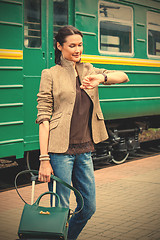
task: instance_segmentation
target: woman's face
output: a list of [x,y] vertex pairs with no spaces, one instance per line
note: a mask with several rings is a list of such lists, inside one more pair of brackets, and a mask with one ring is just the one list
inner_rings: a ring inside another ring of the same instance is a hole
[[66,42],[64,42],[62,46],[58,43],[57,44],[57,48],[61,51],[64,58],[68,60],[73,61],[75,63],[80,61],[82,52],[83,50],[83,44],[82,37],[78,34],[73,34],[75,35],[70,35],[66,37]]

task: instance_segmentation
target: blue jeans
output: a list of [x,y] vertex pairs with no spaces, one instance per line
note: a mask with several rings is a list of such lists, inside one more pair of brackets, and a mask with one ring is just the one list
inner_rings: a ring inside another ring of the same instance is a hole
[[[93,164],[90,151],[89,153],[85,153],[73,155],[63,154],[50,154],[51,164],[55,175],[63,180],[69,184],[71,184],[71,180],[73,185],[76,189],[80,191],[84,199],[84,205],[83,210],[79,213],[71,217],[69,224],[68,237],[69,240],[75,240],[78,236],[88,221],[94,213],[96,209],[95,190],[95,184]],[[69,207],[70,190],[61,184],[57,183],[56,193],[60,196],[60,202],[63,207]],[[53,185],[51,181],[49,184],[49,190],[53,190]],[[80,209],[80,203],[77,197],[77,210]]]

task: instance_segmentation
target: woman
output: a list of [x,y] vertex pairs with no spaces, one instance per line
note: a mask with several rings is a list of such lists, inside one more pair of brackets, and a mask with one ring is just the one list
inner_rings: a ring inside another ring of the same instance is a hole
[[[41,80],[38,96],[38,113],[36,122],[39,123],[40,157],[39,180],[45,182],[49,182],[49,189],[52,190],[52,184],[50,181],[50,175],[54,174],[68,183],[71,184],[80,191],[84,199],[84,208],[80,213],[72,217],[69,224],[68,239],[76,239],[84,227],[95,211],[96,207],[95,194],[95,186],[93,165],[90,152],[94,150],[94,143],[98,143],[107,139],[108,135],[106,129],[102,112],[100,107],[98,95],[98,86],[100,83],[105,84],[112,84],[125,82],[129,81],[127,76],[124,72],[116,71],[108,71],[104,69],[94,68],[90,63],[81,63],[81,56],[83,49],[83,35],[79,30],[72,26],[66,26],[61,28],[56,36],[55,57],[56,66],[43,70]],[[60,195],[61,204],[65,207],[69,205],[69,201],[70,191],[66,188],[57,184],[57,188],[56,192]],[[77,199],[77,210],[79,207],[79,200]]]

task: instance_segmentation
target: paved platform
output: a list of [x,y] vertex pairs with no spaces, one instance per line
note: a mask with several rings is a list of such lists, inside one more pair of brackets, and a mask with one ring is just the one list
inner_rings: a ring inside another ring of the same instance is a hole
[[[78,240],[133,240],[160,240],[160,156],[154,156],[149,158],[125,163],[121,165],[113,166],[101,169],[95,171],[97,198],[97,210],[94,216],[88,223],[79,237]],[[0,240],[13,240],[17,239],[17,231],[22,210],[24,205],[14,189],[6,192],[0,193]],[[37,197],[42,192],[47,190],[47,185],[45,183],[37,185],[36,194]],[[20,190],[26,200],[30,198],[30,191],[31,187],[25,187]],[[71,207],[74,207],[74,196],[71,194]],[[44,198],[44,202],[48,200]]]

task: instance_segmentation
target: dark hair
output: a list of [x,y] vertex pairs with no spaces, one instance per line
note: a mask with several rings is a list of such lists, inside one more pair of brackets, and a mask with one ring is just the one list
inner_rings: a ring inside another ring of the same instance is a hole
[[55,38],[55,63],[60,65],[61,63],[61,52],[57,47],[57,42],[59,42],[62,47],[63,45],[63,43],[66,42],[66,37],[71,35],[78,34],[82,37],[83,37],[83,36],[82,32],[78,30],[78,29],[73,26],[69,25],[65,26],[61,28],[60,29],[56,35]]

